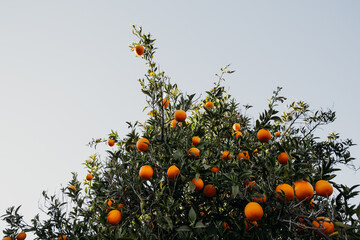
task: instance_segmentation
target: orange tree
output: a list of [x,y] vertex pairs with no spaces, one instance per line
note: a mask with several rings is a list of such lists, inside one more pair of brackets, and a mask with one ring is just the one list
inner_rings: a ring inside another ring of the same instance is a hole
[[48,215],[45,219],[35,216],[29,224],[25,222],[18,208],[10,207],[2,217],[9,225],[2,233],[13,240],[21,232],[31,232],[39,239],[261,239],[360,239],[359,222],[360,208],[350,204],[348,200],[357,195],[356,186],[348,187],[333,181],[340,164],[352,166],[353,159],[350,155],[349,149],[353,144],[351,140],[341,140],[338,134],[332,133],[323,141],[316,136],[316,128],[335,121],[335,113],[331,111],[313,111],[303,101],[288,103],[283,114],[275,110],[287,100],[280,95],[279,87],[269,100],[268,108],[255,120],[242,113],[252,106],[241,106],[223,89],[224,74],[231,74],[227,67],[222,68],[212,89],[208,91],[203,99],[184,94],[169,79],[153,60],[155,52],[154,41],[150,34],[143,34],[142,29],[134,27],[133,33],[139,39],[129,47],[147,64],[147,74],[139,80],[142,92],[146,95],[146,110],[149,116],[145,122],[127,123],[130,131],[123,139],[113,130],[106,139],[92,139],[89,144],[93,147],[105,143],[111,147],[105,160],[94,154],[85,162],[89,174],[82,183],[74,172],[68,187],[61,189],[65,199],[44,192],[44,212]]

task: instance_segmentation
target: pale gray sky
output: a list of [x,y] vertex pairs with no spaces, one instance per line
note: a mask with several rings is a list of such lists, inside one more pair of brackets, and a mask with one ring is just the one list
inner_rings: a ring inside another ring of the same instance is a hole
[[[210,88],[220,67],[230,63],[236,72],[227,79],[225,85],[240,103],[254,105],[250,115],[257,117],[267,104],[266,100],[277,86],[284,87],[283,94],[291,100],[306,100],[314,108],[331,108],[337,112],[337,121],[318,133],[325,136],[329,131],[339,132],[343,138],[353,138],[355,143],[360,143],[360,131],[358,103],[360,68],[360,1],[305,0],[299,1],[239,1],[95,1],[89,0],[65,1],[21,1],[1,0],[0,5],[0,170],[0,187],[2,195],[0,202],[0,215],[11,205],[23,205],[22,211],[28,220],[38,212],[38,202],[42,190],[56,191],[70,179],[72,171],[79,172],[82,177],[85,173],[82,163],[94,151],[85,145],[93,137],[105,137],[113,128],[123,137],[127,132],[125,121],[145,120],[146,114],[141,111],[145,104],[137,79],[145,74],[146,68],[141,60],[135,57],[128,47],[134,38],[131,33],[131,24],[141,25],[158,39],[156,59],[171,78],[186,93],[203,93]],[[338,181],[352,185],[360,182],[360,175],[346,169],[339,174]],[[354,146],[352,152],[359,167],[360,147]],[[0,230],[5,227],[0,221]],[[100,147],[98,153],[104,153]]]

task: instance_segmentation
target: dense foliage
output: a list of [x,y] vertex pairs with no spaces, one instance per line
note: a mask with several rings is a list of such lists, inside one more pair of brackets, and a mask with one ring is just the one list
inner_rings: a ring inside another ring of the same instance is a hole
[[[269,101],[268,108],[255,120],[247,115],[246,110],[252,106],[241,106],[226,92],[222,83],[226,74],[231,74],[227,67],[222,68],[212,89],[208,90],[204,99],[196,99],[194,95],[183,94],[158,67],[154,60],[155,51],[154,42],[150,34],[143,34],[142,29],[134,27],[133,33],[139,40],[130,46],[147,65],[147,72],[140,82],[142,91],[147,97],[146,110],[149,116],[145,122],[128,123],[129,133],[122,139],[115,130],[105,139],[92,139],[90,146],[95,147],[99,144],[110,144],[106,159],[93,154],[85,163],[89,173],[88,180],[80,181],[75,173],[68,186],[62,190],[66,200],[44,192],[44,210],[48,217],[43,221],[38,215],[33,218],[31,223],[25,223],[17,208],[12,207],[1,217],[10,225],[3,233],[13,239],[22,231],[34,233],[38,239],[118,239],[350,239],[360,239],[359,225],[360,207],[350,204],[348,200],[357,195],[356,186],[350,188],[333,181],[340,164],[352,166],[353,162],[349,149],[353,144],[351,140],[341,140],[338,134],[332,133],[324,140],[316,137],[316,128],[335,121],[335,111],[312,111],[307,103],[300,101],[285,104],[286,98],[279,95],[281,88],[276,89]],[[295,188],[294,184],[300,180],[308,182],[314,187],[319,180],[328,180],[337,191],[329,196],[322,196],[317,189],[312,197],[303,198],[299,196],[300,190],[295,190],[295,197],[290,199],[285,191],[276,191],[277,186],[285,183]],[[245,216],[244,210],[249,202],[257,202],[263,210],[263,215],[255,211],[255,217]],[[335,228],[333,232],[319,231],[319,227],[330,223],[315,225],[318,217],[328,218]],[[121,222],[113,224],[108,223],[108,212],[116,209],[121,210]],[[174,114],[176,110],[186,111],[186,121],[174,121]],[[180,170],[180,174],[168,175],[168,168],[174,165]],[[211,184],[214,188],[205,188],[195,183],[200,178],[205,185]],[[144,164],[152,167],[153,173],[144,168],[140,178],[139,171]],[[149,139],[149,143],[136,143],[141,138]],[[277,111],[279,107],[287,108],[282,114]],[[193,136],[198,136],[200,141],[193,142]],[[262,136],[257,133],[262,129],[266,129]],[[284,153],[281,160],[277,160],[280,153]],[[267,139],[269,132],[272,138]]]

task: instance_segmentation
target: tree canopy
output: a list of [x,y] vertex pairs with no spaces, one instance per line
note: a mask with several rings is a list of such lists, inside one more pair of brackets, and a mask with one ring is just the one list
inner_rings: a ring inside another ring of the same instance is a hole
[[[89,145],[95,148],[100,144],[109,144],[105,160],[94,154],[84,162],[89,174],[83,182],[75,172],[67,187],[62,189],[62,197],[43,192],[44,212],[48,215],[45,220],[36,215],[29,224],[25,222],[18,207],[10,207],[2,217],[9,226],[2,232],[10,239],[24,239],[20,233],[32,232],[39,239],[244,239],[360,239],[360,206],[350,204],[349,200],[358,194],[355,186],[350,187],[334,182],[340,164],[352,166],[354,160],[349,150],[354,144],[350,139],[342,140],[338,134],[330,133],[326,139],[318,138],[316,130],[321,126],[332,123],[337,118],[333,110],[312,110],[305,101],[287,102],[285,97],[281,96],[281,87],[277,88],[268,100],[268,106],[256,119],[248,116],[247,111],[251,106],[247,105],[241,106],[224,88],[225,75],[233,73],[228,66],[221,68],[212,88],[202,97],[185,94],[170,79],[154,60],[156,51],[155,40],[149,33],[143,33],[142,28],[134,26],[133,33],[138,39],[129,47],[147,65],[147,72],[139,81],[142,91],[146,96],[146,106],[144,110],[149,115],[145,122],[127,123],[130,132],[123,138],[114,130],[105,138],[92,139]],[[279,112],[280,106],[285,108],[285,112]]]

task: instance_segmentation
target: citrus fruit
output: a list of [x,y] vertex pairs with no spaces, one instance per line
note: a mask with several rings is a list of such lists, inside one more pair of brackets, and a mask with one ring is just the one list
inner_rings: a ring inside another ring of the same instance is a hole
[[199,179],[193,178],[192,181],[195,185],[195,191],[199,191],[200,190],[204,187],[204,183],[202,179],[198,178]]
[[136,144],[137,149],[139,150],[137,151],[143,152],[147,151],[149,147],[150,142],[149,141],[147,138],[142,138],[138,140]]
[[309,182],[305,181],[297,181],[296,183],[295,181],[294,187],[295,197],[300,200],[309,200],[313,197],[314,191],[314,190],[312,186]]
[[257,221],[262,219],[264,213],[262,208],[261,205],[255,202],[249,202],[245,207],[244,212],[247,219],[251,221]]
[[211,184],[207,184],[204,188],[203,192],[205,196],[210,197],[214,197],[216,194],[216,188]]
[[174,117],[177,122],[184,122],[187,116],[185,111],[183,110],[177,110],[176,112],[175,110]]
[[265,129],[260,129],[257,134],[257,137],[260,142],[265,143],[263,142],[267,142],[271,139],[271,135],[269,131]]
[[325,197],[329,197],[333,192],[333,188],[331,184],[328,181],[324,180],[320,180],[316,182],[315,186],[315,190],[317,194],[317,195]]
[[316,227],[319,228],[321,232],[328,235],[334,232],[334,225],[330,220],[329,218],[323,217],[317,217],[317,220],[315,220],[311,223]]
[[169,167],[167,171],[168,178],[173,179],[175,179],[176,176],[180,174],[180,172],[179,168],[174,165],[173,165]]
[[120,222],[122,218],[121,213],[119,210],[115,209],[116,210],[111,210],[108,214],[107,218],[107,222],[111,225],[116,225]]
[[148,180],[152,178],[153,174],[153,170],[151,166],[149,165],[145,165],[141,167],[139,173],[140,178],[144,180]]
[[294,197],[294,190],[289,184],[285,184],[285,183],[277,186],[275,192],[276,192],[276,196],[281,200],[285,200],[282,198],[282,194],[285,194],[285,197],[286,201],[291,201]]
[[145,50],[143,46],[139,45],[137,45],[137,46],[133,48],[136,55],[138,56],[142,56],[144,54]]

